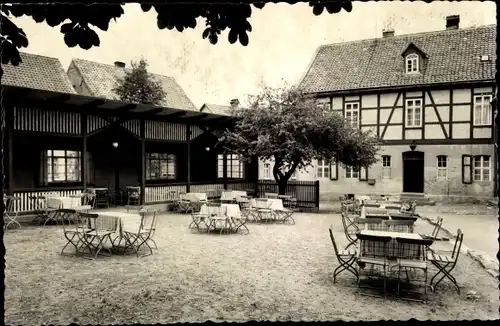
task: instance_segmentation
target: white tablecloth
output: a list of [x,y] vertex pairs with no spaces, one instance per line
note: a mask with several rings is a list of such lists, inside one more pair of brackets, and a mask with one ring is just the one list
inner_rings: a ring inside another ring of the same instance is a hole
[[238,204],[221,204],[221,207],[225,207],[226,212],[226,216],[236,218],[240,218],[241,216],[240,208]]
[[200,214],[205,215],[212,216],[210,215],[225,216],[226,214],[227,207],[226,205],[222,206],[208,206],[205,204],[203,204],[200,209]]
[[[282,199],[269,199],[268,197],[267,202],[267,207],[268,209],[277,210],[283,210],[284,206],[283,205]],[[257,200],[255,199],[251,199],[250,205],[254,208],[258,207],[257,203]],[[260,208],[265,208],[263,207],[259,207]]]
[[138,233],[141,223],[141,215],[136,213],[128,213],[112,211],[107,211],[105,212],[99,212],[98,225],[100,229],[108,230],[113,231],[113,226],[116,226],[115,231],[120,234],[125,231],[133,233]]
[[71,209],[78,208],[82,205],[81,198],[81,197],[74,198],[70,197],[60,197],[54,196],[56,197],[47,197],[47,206],[48,208],[61,209]]
[[188,200],[192,202],[206,202],[207,200],[207,194],[205,193],[186,193],[188,194],[184,194],[180,195],[180,199]]

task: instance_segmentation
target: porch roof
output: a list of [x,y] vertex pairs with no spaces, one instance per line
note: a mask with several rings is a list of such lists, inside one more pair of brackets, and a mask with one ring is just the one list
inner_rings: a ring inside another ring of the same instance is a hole
[[4,100],[12,105],[23,106],[41,106],[45,108],[64,108],[81,112],[121,116],[126,115],[132,115],[138,118],[145,118],[153,120],[173,121],[181,123],[200,124],[204,124],[211,125],[215,123],[220,123],[224,124],[233,122],[235,118],[230,116],[203,112],[164,107],[155,105],[130,103],[117,100],[99,98],[75,94],[70,94],[45,90],[3,85],[3,96]]

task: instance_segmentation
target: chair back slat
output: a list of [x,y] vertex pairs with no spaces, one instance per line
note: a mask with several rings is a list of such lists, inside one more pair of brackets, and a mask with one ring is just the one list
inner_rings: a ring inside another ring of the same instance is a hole
[[432,239],[436,239],[438,236],[440,230],[442,226],[443,219],[442,217],[438,217],[437,219],[437,223],[436,223],[432,233],[431,236]]
[[360,256],[368,257],[385,258],[387,257],[387,245],[392,239],[391,237],[366,235],[359,233],[355,234],[360,241]]
[[457,235],[455,240],[454,249],[453,247],[452,257],[454,260],[456,262],[460,253],[461,248],[463,240],[463,234],[460,228],[457,231]]
[[398,245],[398,257],[402,259],[425,260],[426,254],[426,248],[432,244],[432,240],[414,239],[403,238],[397,237],[396,242]]
[[339,254],[339,253],[337,245],[335,241],[332,229],[333,229],[333,224],[329,229],[330,238],[336,255],[337,257]]
[[410,220],[389,220],[391,221],[386,221],[385,223],[387,227],[388,231],[392,232],[413,233],[414,222]]
[[265,198],[276,199],[277,199],[279,194],[277,193],[265,193]]

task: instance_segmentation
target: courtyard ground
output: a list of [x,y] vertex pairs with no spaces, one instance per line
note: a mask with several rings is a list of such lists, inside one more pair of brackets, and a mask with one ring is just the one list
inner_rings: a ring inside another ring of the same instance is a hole
[[[250,225],[250,234],[217,235],[193,234],[187,227],[190,221],[189,215],[163,214],[159,220],[156,238],[159,249],[151,256],[138,259],[134,256],[99,257],[95,262],[80,258],[59,256],[59,252],[64,244],[61,228],[56,226],[36,227],[25,226],[20,230],[10,230],[3,236],[6,248],[5,293],[5,324],[85,324],[148,323],[261,320],[405,320],[412,318],[423,320],[498,319],[498,282],[467,255],[462,255],[454,273],[462,289],[460,296],[446,280],[434,293],[430,293],[428,304],[398,300],[368,297],[357,294],[353,284],[354,278],[348,274],[341,274],[337,284],[333,284],[332,271],[338,266],[328,234],[328,227],[333,223],[337,241],[346,244],[339,215],[330,213],[301,213],[296,215],[297,225]],[[432,228],[426,221],[418,220],[416,232],[429,233]],[[478,294],[477,300],[471,301],[464,299],[470,290]],[[436,270],[431,268],[430,277]]]

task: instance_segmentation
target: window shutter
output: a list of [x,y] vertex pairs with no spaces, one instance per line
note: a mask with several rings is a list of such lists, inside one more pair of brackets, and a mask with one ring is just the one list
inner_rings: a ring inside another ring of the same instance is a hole
[[365,167],[360,167],[359,172],[359,180],[362,181],[367,181],[368,173],[368,169]]
[[47,186],[48,184],[48,176],[47,165],[48,163],[47,150],[42,150],[40,153],[40,162],[39,181],[41,186]]
[[338,162],[334,160],[333,159],[330,163],[330,180],[338,180]]
[[471,184],[472,182],[472,172],[473,174],[472,165],[472,155],[462,155],[462,183],[465,184]]

